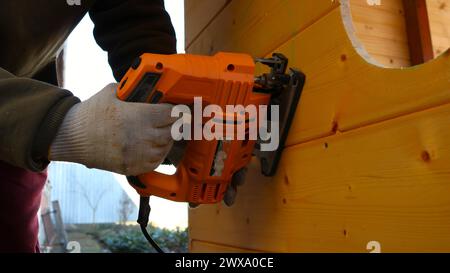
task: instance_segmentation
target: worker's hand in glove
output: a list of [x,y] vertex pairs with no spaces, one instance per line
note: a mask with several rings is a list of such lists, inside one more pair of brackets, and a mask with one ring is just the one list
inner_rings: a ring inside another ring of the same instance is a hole
[[232,178],[232,180],[225,193],[223,201],[228,206],[232,206],[234,203],[236,199],[238,188],[238,187],[243,185],[245,181],[246,171],[247,173],[247,168],[243,168],[235,173]]
[[131,176],[149,172],[158,167],[172,147],[171,126],[176,119],[171,116],[172,105],[163,104],[152,104],[130,103],[119,100],[116,96],[117,84],[110,84],[88,100],[75,105],[68,112],[50,148],[49,159],[53,161],[65,161],[83,164],[90,168],[97,168]]

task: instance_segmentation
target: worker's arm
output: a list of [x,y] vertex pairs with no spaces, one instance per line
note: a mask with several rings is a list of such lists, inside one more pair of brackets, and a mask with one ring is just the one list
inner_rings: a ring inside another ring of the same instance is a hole
[[79,102],[78,98],[74,97],[71,92],[45,83],[25,78],[16,77],[5,70],[0,68],[0,160],[9,164],[35,171],[41,171],[48,165],[47,155],[49,147],[65,115],[72,106]]
[[117,99],[115,92],[117,85],[112,83],[85,102],[81,102],[68,91],[45,83],[25,78],[19,78],[0,68],[0,160],[9,164],[34,171],[43,171],[50,161],[65,161],[83,164],[89,167],[107,170],[127,175],[135,175],[151,171],[157,167],[166,156],[172,145],[170,125],[176,120],[170,116],[172,106],[160,104],[156,105],[126,103]]
[[[128,143],[120,143],[114,148],[126,154],[125,163],[119,158],[112,159],[108,162],[106,155],[93,154],[91,158],[80,158],[80,150],[74,149],[74,145],[85,145],[83,149],[89,149],[91,145],[103,145],[98,139],[80,143],[77,134],[84,133],[78,126],[78,118],[82,119],[98,110],[86,103],[72,107],[80,101],[66,90],[34,80],[17,77],[0,68],[0,160],[8,163],[34,171],[41,171],[47,166],[50,146],[54,148],[49,157],[53,160],[62,160],[87,164],[92,167],[102,168],[126,174],[135,173],[127,167],[133,164],[135,171],[150,171],[155,163],[152,157],[150,162],[136,163],[136,158],[145,161],[146,156],[161,158],[166,148],[171,146],[169,136],[160,137],[142,131],[141,145],[164,140],[169,142],[154,150],[151,155],[136,154],[142,147],[132,140]],[[115,76],[118,80],[126,71],[134,58],[145,52],[166,53],[174,53],[176,44],[174,32],[169,17],[165,11],[162,0],[97,0],[90,13],[95,25],[95,36],[99,45],[109,53],[109,60]],[[158,112],[162,105],[143,109],[140,114],[130,108],[129,112],[121,113],[132,131],[149,124],[137,124],[138,120],[133,120],[132,116],[144,116],[153,110]],[[107,93],[113,94],[112,87],[103,90],[102,95],[94,97],[90,102],[112,102],[114,97],[107,98]],[[102,123],[102,119],[107,118],[106,113],[97,113],[97,120],[92,119],[91,130],[96,122]],[[105,131],[104,137],[109,137],[117,128],[109,128],[102,126]],[[95,146],[106,153],[110,147]],[[93,112],[75,111],[79,109],[88,110]],[[161,117],[163,122],[171,117]],[[111,109],[107,105],[103,105],[105,110]],[[127,153],[127,147],[134,151]],[[153,125],[158,127],[158,120]],[[71,115],[66,115],[70,110]],[[122,155],[119,151],[116,155]]]
[[52,161],[65,161],[79,163],[88,167],[106,170],[126,175],[134,176],[152,171],[165,159],[172,146],[171,126],[177,119],[171,116],[172,106],[165,104],[158,104],[130,103],[119,100],[116,95],[117,84],[110,84],[91,98],[72,107],[66,115],[51,146],[49,156]]
[[108,52],[109,63],[118,82],[130,66],[133,60],[144,53],[148,53],[171,54],[176,53],[176,42],[175,33],[169,16],[165,9],[163,0],[97,0],[90,11],[90,15],[95,25],[94,36],[97,42],[102,49]]

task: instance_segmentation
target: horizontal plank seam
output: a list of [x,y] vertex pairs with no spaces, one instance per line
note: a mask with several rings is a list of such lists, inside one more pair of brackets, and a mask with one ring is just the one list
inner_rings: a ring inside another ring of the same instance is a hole
[[310,21],[310,22],[290,35],[290,36],[266,52],[260,57],[267,56],[278,49],[279,48],[284,44],[288,42],[301,33],[331,13],[335,10],[335,9],[340,7],[340,3],[339,5],[334,5],[327,9],[318,16]]
[[185,50],[188,51],[191,46],[203,33],[212,23],[226,7],[230,4],[232,0],[227,0],[224,4],[216,13],[206,25],[200,30],[198,34],[196,34],[192,40],[191,40],[187,46],[185,46]]
[[209,241],[202,240],[196,239],[191,239],[191,247],[192,249],[192,244],[193,242],[197,242],[207,244],[220,246],[230,248],[238,249],[243,250],[249,252],[256,252],[267,253],[267,251],[259,250],[248,248],[240,247],[226,244],[213,242]]
[[393,115],[389,117],[383,119],[375,120],[371,122],[364,123],[364,122],[359,125],[354,126],[346,130],[344,130],[338,129],[339,132],[347,132],[358,129],[370,126],[376,124],[387,122],[396,119],[428,111],[448,105],[450,105],[450,100],[441,103],[437,103],[428,107],[418,108],[417,109],[402,113],[402,114]]
[[285,148],[289,148],[313,142],[326,138],[340,134],[348,133],[357,130],[376,125],[380,125],[386,122],[405,117],[418,114],[420,113],[429,111],[446,106],[450,106],[450,100],[445,101],[447,102],[438,103],[429,107],[426,107],[412,111],[397,115],[393,115],[392,117],[381,119],[372,122],[364,123],[360,124],[362,125],[352,127],[346,130],[339,129],[335,132],[331,132],[328,134],[324,134],[321,136],[310,138],[305,140],[285,147]]

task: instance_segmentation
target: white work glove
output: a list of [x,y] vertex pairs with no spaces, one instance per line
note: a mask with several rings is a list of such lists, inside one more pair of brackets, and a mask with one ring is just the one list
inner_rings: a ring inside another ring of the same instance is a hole
[[172,106],[167,104],[154,104],[132,103],[121,101],[116,96],[117,84],[110,84],[88,100],[75,105],[68,112],[50,148],[49,159],[53,161],[65,161],[83,164],[90,168],[95,168],[110,171],[129,176],[138,175],[152,171],[161,164],[172,147],[171,126],[178,118],[171,117]]
[[230,207],[231,206],[235,203],[238,189],[240,186],[244,185],[247,171],[247,168],[243,168],[235,173],[232,178],[231,182],[227,189],[223,200],[226,205]]

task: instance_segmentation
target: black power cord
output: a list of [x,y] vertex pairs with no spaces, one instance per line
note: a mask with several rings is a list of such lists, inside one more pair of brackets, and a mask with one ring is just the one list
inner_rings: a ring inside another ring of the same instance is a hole
[[151,209],[150,204],[150,197],[140,197],[140,202],[138,215],[138,219],[137,221],[141,228],[141,230],[143,234],[151,246],[159,253],[164,253],[164,252],[152,238],[146,229],[149,221],[149,217]]

